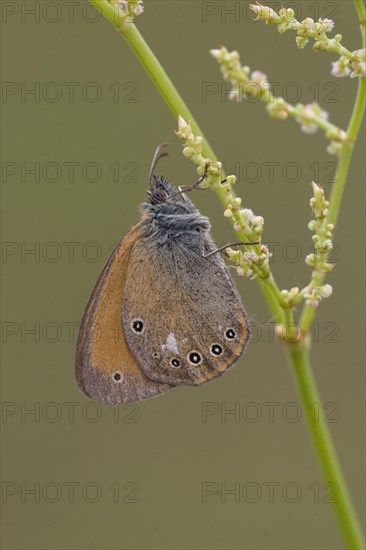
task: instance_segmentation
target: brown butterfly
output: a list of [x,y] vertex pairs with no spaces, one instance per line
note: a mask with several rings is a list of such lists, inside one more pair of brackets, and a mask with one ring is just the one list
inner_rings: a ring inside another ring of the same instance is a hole
[[250,335],[249,322],[228,270],[219,254],[212,254],[217,249],[210,235],[210,223],[181,192],[176,190],[166,178],[152,174],[158,161],[164,154],[159,147],[155,153],[149,176],[150,185],[147,201],[141,205],[141,219],[121,240],[107,262],[90,297],[81,322],[76,351],[76,376],[79,387],[85,395],[99,402],[109,404],[124,404],[157,396],[178,385],[199,385],[221,375],[236,362],[245,349]]

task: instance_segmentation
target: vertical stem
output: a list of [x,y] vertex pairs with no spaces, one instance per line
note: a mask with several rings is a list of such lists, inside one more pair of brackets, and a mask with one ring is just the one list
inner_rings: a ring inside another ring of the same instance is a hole
[[355,5],[358,15],[359,18],[362,37],[362,43],[364,49],[366,46],[366,9],[363,0],[354,0]]
[[[336,484],[338,491],[335,497],[334,507],[349,548],[353,550],[360,550],[365,549],[363,535],[341,468],[333,442],[327,426],[320,397],[317,388],[309,360],[309,353],[308,349],[288,346],[289,362],[294,371],[299,393],[303,402],[308,425],[323,473],[326,482]],[[316,404],[316,411],[313,410]]]

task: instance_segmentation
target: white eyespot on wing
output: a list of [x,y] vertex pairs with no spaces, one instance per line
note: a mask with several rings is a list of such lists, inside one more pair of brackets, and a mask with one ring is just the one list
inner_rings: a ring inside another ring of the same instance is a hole
[[181,355],[180,354],[177,343],[174,333],[170,332],[167,337],[166,343],[161,345],[162,351],[167,350],[177,355]]

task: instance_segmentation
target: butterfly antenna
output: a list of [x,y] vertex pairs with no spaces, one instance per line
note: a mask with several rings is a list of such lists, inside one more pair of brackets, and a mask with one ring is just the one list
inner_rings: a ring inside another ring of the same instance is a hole
[[151,187],[152,185],[152,179],[154,175],[154,171],[157,165],[157,164],[162,157],[169,156],[169,153],[165,151],[162,151],[162,149],[169,146],[169,144],[167,143],[162,143],[156,148],[151,164],[149,175],[149,182]]

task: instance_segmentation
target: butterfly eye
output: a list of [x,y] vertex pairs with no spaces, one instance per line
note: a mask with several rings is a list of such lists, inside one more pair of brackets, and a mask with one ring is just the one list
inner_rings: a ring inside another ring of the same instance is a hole
[[198,352],[194,351],[191,351],[188,356],[188,360],[191,364],[195,365],[199,365],[202,361],[202,357],[201,356]]
[[173,367],[178,368],[180,367],[180,363],[179,359],[175,358],[173,358],[170,362],[170,363]]
[[145,326],[144,327],[144,322],[140,319],[134,319],[131,323],[131,327],[134,332],[138,334],[139,334],[143,333]]
[[225,337],[229,340],[233,340],[235,338],[236,334],[236,332],[231,328],[230,328],[225,331]]
[[221,345],[217,344],[213,344],[211,347],[211,351],[212,355],[217,356],[218,356],[222,355],[223,351],[223,349]]
[[123,381],[123,376],[121,372],[117,371],[118,372],[113,373],[112,377],[114,381],[114,382],[118,383],[122,383]]

